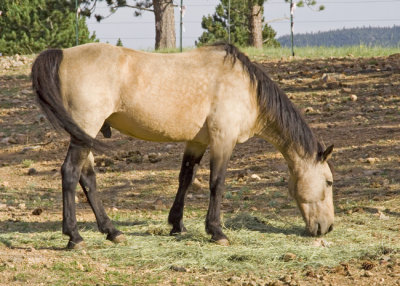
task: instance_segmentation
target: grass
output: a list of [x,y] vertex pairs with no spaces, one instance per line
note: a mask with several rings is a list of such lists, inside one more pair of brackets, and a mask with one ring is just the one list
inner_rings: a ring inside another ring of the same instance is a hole
[[[231,247],[222,247],[209,242],[209,236],[204,232],[203,213],[191,213],[191,218],[185,220],[189,233],[173,237],[168,235],[169,227],[165,221],[168,213],[152,211],[141,214],[146,218],[138,220],[138,216],[127,213],[113,216],[120,229],[126,233],[127,241],[124,245],[114,245],[104,239],[104,235],[98,233],[93,223],[80,223],[81,235],[86,239],[87,247],[85,251],[60,252],[56,254],[60,259],[49,265],[47,271],[57,278],[54,283],[61,284],[71,278],[78,284],[91,283],[99,283],[98,271],[105,271],[104,282],[111,283],[132,283],[134,278],[137,283],[161,282],[175,272],[190,273],[189,278],[197,275],[203,277],[210,275],[226,277],[233,276],[244,276],[249,272],[257,279],[262,279],[267,273],[270,278],[279,278],[282,272],[323,266],[333,267],[343,262],[355,259],[376,258],[389,251],[399,256],[400,248],[396,240],[395,221],[383,221],[373,214],[356,214],[349,216],[340,213],[337,218],[340,222],[336,230],[323,238],[330,247],[319,246],[316,238],[305,236],[303,232],[303,223],[297,215],[288,220],[276,214],[268,215],[257,213],[242,213],[225,215],[225,231],[231,241]],[[32,247],[36,249],[60,249],[66,244],[66,238],[62,236],[60,230],[43,229],[43,232],[31,229],[27,224],[14,224],[8,223],[8,231],[0,234],[0,241],[10,248],[21,248]],[[17,280],[23,282],[26,277],[33,276],[28,271],[17,273]],[[129,273],[140,273],[146,271],[147,276],[133,278]],[[290,260],[283,259],[287,253],[293,254]],[[54,229],[60,222],[55,222],[48,226]],[[25,228],[29,233],[17,233]],[[86,273],[82,278],[78,273]]]
[[22,162],[22,166],[25,168],[27,168],[31,167],[34,162],[33,161],[28,159],[24,159]]
[[[400,53],[400,47],[384,47],[359,45],[360,46],[331,47],[317,46],[309,47],[294,47],[295,54],[295,58],[309,58],[311,59],[337,57],[373,57],[388,56],[396,53]],[[277,48],[271,47],[265,47],[262,49],[258,49],[251,47],[241,47],[241,50],[245,52],[252,60],[269,59],[291,58],[291,48],[287,47],[281,47]],[[172,49],[158,50],[159,51],[150,50],[148,51],[163,53],[178,53],[180,52],[179,48]],[[188,51],[195,48],[184,48],[183,51]]]
[[[400,49],[399,47],[395,48],[379,47],[372,47],[360,45],[361,46],[333,47],[295,47],[295,58],[308,58],[313,59],[317,58],[342,57],[373,57],[388,56],[392,54],[399,53]],[[291,49],[286,47],[276,48],[264,48],[261,50],[250,47],[241,49],[249,56],[254,60],[262,58],[271,58],[275,59],[291,57]]]

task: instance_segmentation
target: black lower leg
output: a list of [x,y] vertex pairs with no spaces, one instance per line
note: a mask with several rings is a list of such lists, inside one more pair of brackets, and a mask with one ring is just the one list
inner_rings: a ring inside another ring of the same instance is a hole
[[70,238],[67,248],[73,248],[83,240],[78,231],[77,225],[75,203],[75,192],[77,184],[79,179],[82,166],[84,161],[88,157],[89,150],[75,144],[71,141],[67,156],[62,166],[61,172],[62,174],[62,184],[63,206],[63,234],[68,235]]
[[169,214],[168,221],[172,226],[171,235],[178,233],[185,232],[186,230],[183,223],[183,216],[184,204],[188,189],[191,184],[192,183],[196,173],[197,166],[200,162],[205,150],[205,146],[201,146],[200,150],[195,150],[198,152],[195,152],[189,148],[189,145],[185,151],[183,158],[179,178],[179,187],[173,205],[170,210]]
[[113,240],[122,233],[114,227],[109,217],[108,217],[102,204],[98,197],[96,186],[96,177],[91,161],[87,160],[82,170],[81,176],[79,182],[95,215],[98,227],[100,232],[107,234],[107,239],[114,241]]
[[101,130],[101,132],[105,138],[111,138],[112,133],[111,130],[111,126],[106,122],[104,122],[103,127],[102,125],[100,132]]
[[219,241],[227,238],[225,234],[222,231],[220,219],[220,211],[222,199],[222,195],[224,190],[224,184],[226,172],[226,163],[222,164],[223,166],[219,168],[216,166],[215,162],[211,161],[210,166],[211,171],[210,178],[210,199],[209,206],[206,219],[206,232],[212,235],[212,240]]

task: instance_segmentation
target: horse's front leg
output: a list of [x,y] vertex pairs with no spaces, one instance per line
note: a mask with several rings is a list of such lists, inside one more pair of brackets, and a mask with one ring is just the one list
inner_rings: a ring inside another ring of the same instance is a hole
[[94,162],[93,155],[94,154],[90,153],[82,169],[81,176],[79,182],[95,215],[98,226],[100,232],[107,234],[107,239],[117,243],[121,242],[125,240],[123,233],[115,228],[112,223],[110,219],[107,215],[103,206],[98,196],[96,185],[96,177],[94,169]]
[[224,188],[227,164],[234,146],[233,144],[225,147],[221,144],[221,146],[211,146],[210,173],[210,199],[209,206],[206,219],[206,229],[207,233],[212,235],[212,240],[221,245],[229,245],[228,239],[223,232],[221,227],[220,216],[220,212],[222,199]]
[[78,231],[76,218],[75,195],[76,187],[80,178],[82,166],[86,160],[90,150],[77,144],[72,140],[71,140],[67,155],[61,169],[62,179],[63,214],[63,221],[62,226],[63,234],[68,235],[70,239],[66,248],[72,249],[82,247],[83,240]]
[[194,179],[196,173],[197,167],[201,160],[206,150],[207,146],[191,142],[188,142],[185,150],[183,158],[180,172],[179,177],[179,186],[173,205],[170,210],[169,214],[168,221],[172,226],[171,235],[178,233],[186,232],[183,222],[183,217],[184,203],[187,193],[188,188],[192,183]]

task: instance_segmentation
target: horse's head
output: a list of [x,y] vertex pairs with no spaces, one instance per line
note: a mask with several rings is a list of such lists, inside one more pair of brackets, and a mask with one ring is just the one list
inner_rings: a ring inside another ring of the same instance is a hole
[[295,168],[290,170],[289,188],[289,192],[294,199],[295,199],[305,221],[307,230],[314,236],[325,234],[333,229],[334,216],[333,195],[332,190],[333,182],[333,178],[331,169],[327,162],[330,157],[333,150],[333,146],[330,146],[323,152],[318,160],[305,160],[299,163]]

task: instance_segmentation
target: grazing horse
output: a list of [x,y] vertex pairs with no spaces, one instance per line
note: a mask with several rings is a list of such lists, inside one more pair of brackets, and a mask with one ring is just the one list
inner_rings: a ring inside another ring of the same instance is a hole
[[163,142],[187,142],[179,176],[179,187],[167,221],[172,225],[171,234],[180,233],[186,230],[183,223],[184,200],[195,175],[195,169],[209,145],[210,151],[210,198],[206,221],[206,232],[212,236],[212,240],[223,245],[230,244],[221,227],[220,210],[228,161],[236,144],[244,142],[255,135],[272,143],[283,155],[287,162],[290,175],[289,192],[296,201],[309,232],[313,235],[323,235],[333,228],[334,212],[332,196],[332,174],[327,161],[332,154],[333,145],[324,150],[299,112],[284,93],[268,76],[266,71],[261,65],[252,62],[234,46],[229,44],[215,44],[179,54],[165,54],[149,53],[97,43],[65,49],[53,49],[42,52],[35,61],[32,68],[32,82],[39,104],[49,120],[55,127],[67,131],[71,138],[69,148],[62,167],[63,233],[69,236],[68,249],[82,246],[83,239],[78,232],[75,208],[75,190],[79,182],[95,215],[99,230],[107,235],[107,239],[116,242],[124,240],[123,233],[116,229],[107,215],[97,193],[92,150],[106,150],[107,145],[95,139],[97,133],[101,130],[105,136],[110,136],[110,126],[128,135],[145,140]]

